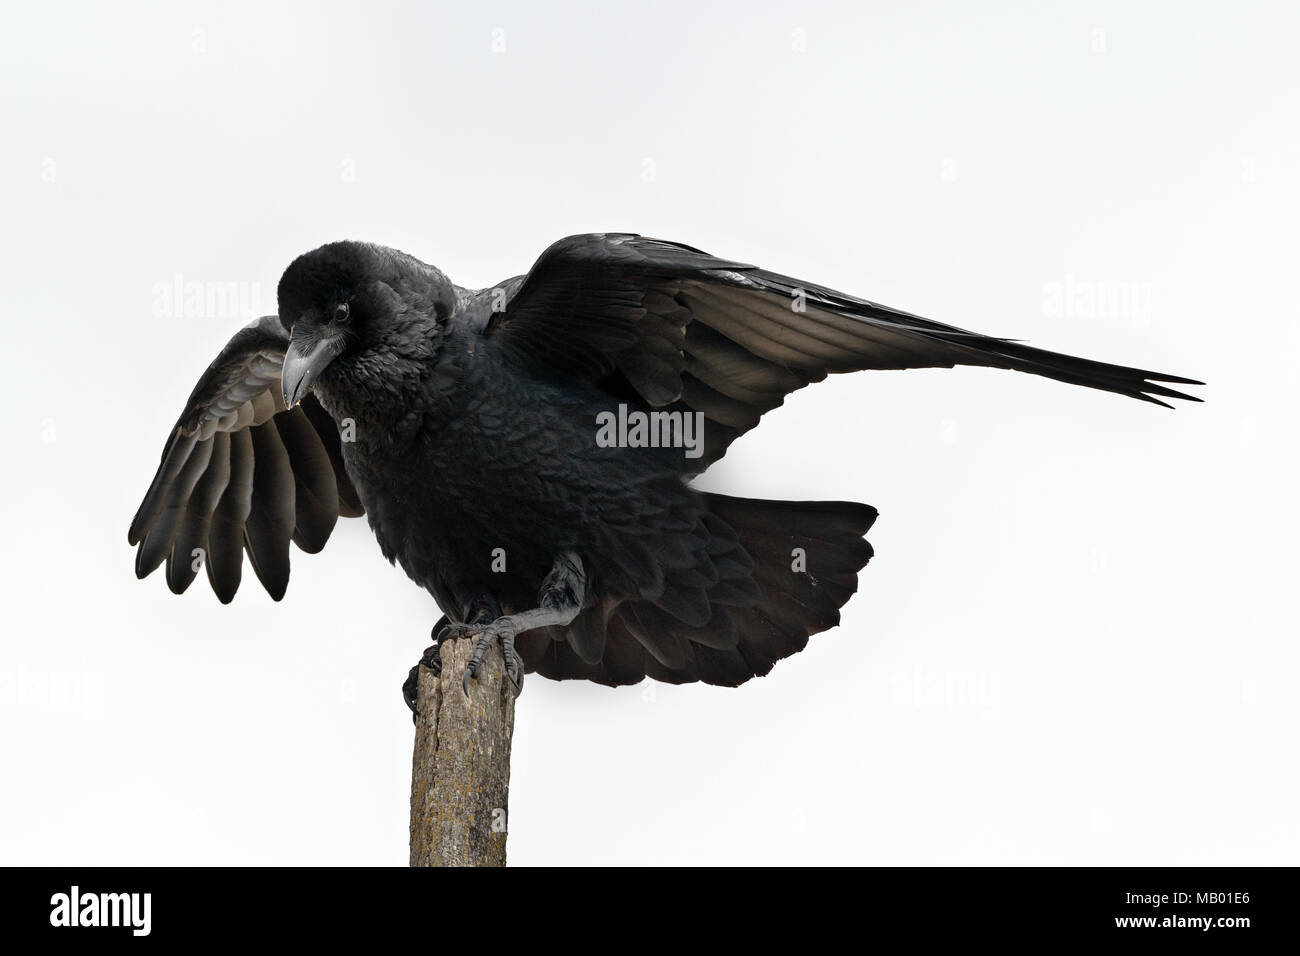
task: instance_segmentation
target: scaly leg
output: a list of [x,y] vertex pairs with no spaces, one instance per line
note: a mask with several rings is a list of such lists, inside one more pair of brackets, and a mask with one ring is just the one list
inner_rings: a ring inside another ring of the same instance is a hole
[[487,625],[449,624],[447,638],[478,634],[474,650],[462,678],[463,691],[468,695],[470,681],[477,678],[485,654],[494,643],[500,641],[509,679],[519,692],[523,678],[522,661],[515,649],[515,639],[518,634],[540,627],[568,625],[581,612],[587,595],[587,580],[582,561],[577,554],[569,552],[557,557],[539,592],[539,608],[497,618]]
[[[453,636],[449,619],[444,614],[434,626],[430,634],[435,644],[425,649],[419,662],[410,669],[408,676],[402,687],[403,699],[412,712],[412,718],[415,723],[418,698],[418,678],[420,666],[428,667],[435,674],[441,674],[442,666],[440,652],[442,644]],[[464,612],[465,619],[472,625],[480,627],[491,622],[501,615],[500,605],[492,595],[484,593],[467,603]],[[521,676],[517,691],[522,682],[522,661],[519,667]]]

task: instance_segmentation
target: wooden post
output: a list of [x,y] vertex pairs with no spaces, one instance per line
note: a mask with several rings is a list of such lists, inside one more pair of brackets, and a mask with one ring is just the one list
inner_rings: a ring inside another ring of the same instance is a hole
[[411,796],[410,866],[505,866],[510,758],[515,709],[514,692],[506,676],[499,647],[486,655],[477,681],[471,681],[468,699],[462,689],[462,675],[473,649],[473,639],[447,641],[441,646],[442,674],[436,677],[429,668],[420,667]]

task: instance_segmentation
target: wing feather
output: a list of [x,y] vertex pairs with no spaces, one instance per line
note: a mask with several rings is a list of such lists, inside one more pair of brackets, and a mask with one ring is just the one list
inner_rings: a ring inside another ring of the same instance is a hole
[[274,424],[269,422],[250,428],[254,462],[251,508],[245,526],[245,544],[255,573],[271,597],[278,601],[283,597],[289,578],[289,547],[295,523],[295,488],[294,475],[288,454]]
[[687,246],[628,234],[593,234],[569,237],[550,246],[526,276],[495,287],[512,291],[504,310],[495,310],[484,331],[528,363],[602,383],[618,398],[634,392],[647,406],[699,412],[705,416],[705,452],[698,465],[703,469],[723,455],[730,442],[756,424],[763,413],[780,405],[787,394],[834,373],[862,370],[979,366],[1018,370],[1164,405],[1162,398],[1200,400],[1169,385],[1200,385],[1195,380],[1088,360],[1037,349],[1013,341],[970,332],[752,266],[719,259]]
[[208,577],[214,592],[222,603],[229,603],[237,592],[242,576],[242,556],[245,524],[251,510],[253,487],[254,455],[250,430],[245,429],[230,433],[229,479],[212,518],[209,532]]
[[345,469],[338,426],[312,395],[291,411],[285,408],[280,389],[280,374],[288,336],[276,316],[266,316],[237,333],[201,377],[164,448],[160,464],[129,529],[128,541],[137,547],[135,571],[142,578],[166,562],[166,581],[172,592],[183,593],[197,576],[198,559],[206,566],[209,582],[222,603],[232,600],[241,582],[243,554],[246,550],[258,578],[275,600],[283,596],[289,577],[289,541],[312,554],[325,546],[339,516],[359,516],[365,512]]
[[190,498],[182,525],[168,557],[166,573],[169,588],[176,594],[182,594],[197,576],[199,566],[206,561],[209,548],[208,532],[213,514],[230,478],[230,435],[222,431],[212,437],[209,464]]

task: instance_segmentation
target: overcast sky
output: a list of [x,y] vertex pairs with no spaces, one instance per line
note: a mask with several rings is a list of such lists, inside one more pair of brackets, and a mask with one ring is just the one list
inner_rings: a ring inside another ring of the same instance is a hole
[[[33,4],[6,9],[0,28],[0,252],[7,302],[0,322],[4,643],[0,664],[0,864],[406,863],[412,727],[398,690],[438,614],[432,600],[383,560],[363,521],[343,522],[321,555],[295,554],[287,598],[273,604],[249,572],[233,605],[222,607],[201,581],[175,598],[159,574],[138,583],[125,533],[172,424],[200,372],[243,321],[274,308],[275,282],[294,255],[348,237],[397,246],[478,287],[524,271],[551,240],[580,231],[632,231],[676,240],[968,328],[1083,355],[1207,380],[1206,404],[1171,411],[1030,376],[978,369],[842,375],[799,393],[736,445],[702,485],[751,496],[864,500],[882,513],[870,537],[877,551],[838,627],[742,689],[647,684],[618,690],[530,678],[517,712],[510,808],[511,863],[1253,864],[1297,862],[1296,379],[1300,145],[1294,46],[1300,15],[1281,4],[823,4],[747,0],[743,3],[571,4]],[[169,291],[192,283],[212,294],[192,308]]]

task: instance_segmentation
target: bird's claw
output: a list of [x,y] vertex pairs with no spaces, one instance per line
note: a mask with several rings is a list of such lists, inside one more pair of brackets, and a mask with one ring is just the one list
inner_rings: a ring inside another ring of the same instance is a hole
[[411,668],[402,686],[402,692],[404,701],[412,713],[413,724],[417,718],[419,669],[421,665],[417,664]]
[[435,643],[425,649],[419,662],[411,668],[405,681],[402,686],[403,699],[412,712],[412,721],[416,721],[418,701],[418,690],[419,670],[421,666],[429,668],[435,675],[442,675],[441,646],[447,635],[447,625],[441,627],[435,626],[432,636]]
[[522,659],[515,648],[516,631],[512,622],[504,617],[486,625],[448,624],[444,629],[442,639],[476,635],[473,652],[462,676],[462,690],[468,698],[471,679],[477,681],[484,657],[494,643],[500,643],[505,664],[507,677],[514,689],[516,698],[521,693],[524,675],[524,667]]
[[441,646],[445,641],[475,636],[474,651],[462,676],[462,690],[468,698],[471,680],[477,680],[484,656],[494,643],[500,642],[506,665],[506,673],[517,697],[521,693],[524,677],[524,664],[514,645],[516,633],[512,623],[502,618],[492,622],[472,624],[446,622],[434,632],[434,644],[424,651],[419,663],[412,667],[402,688],[404,701],[411,710],[413,722],[417,714],[419,670],[421,666],[429,668],[436,676],[442,674]]

